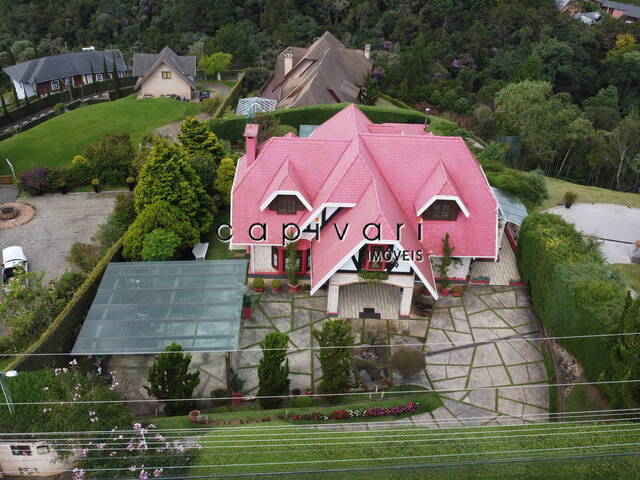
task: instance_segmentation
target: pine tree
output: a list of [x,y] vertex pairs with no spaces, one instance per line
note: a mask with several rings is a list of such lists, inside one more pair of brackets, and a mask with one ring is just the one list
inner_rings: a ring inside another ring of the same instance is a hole
[[[289,342],[289,336],[280,332],[272,332],[267,335],[261,343],[263,351],[263,356],[260,361],[258,370],[259,384],[258,397],[281,396],[289,394],[289,368],[286,349]],[[265,409],[276,408],[281,404],[281,398],[259,398],[260,406]]]
[[[149,386],[144,386],[150,396],[163,399],[191,398],[194,389],[200,383],[199,372],[189,373],[189,366],[192,358],[190,354],[178,353],[161,353],[155,360],[149,372],[148,377]],[[188,412],[191,408],[190,404],[183,402],[167,402],[165,411],[169,415]],[[165,352],[182,352],[183,348],[175,342],[165,348]]]
[[179,141],[189,154],[205,154],[213,156],[216,160],[216,164],[221,159],[225,152],[216,135],[210,130],[206,124],[192,117],[183,120],[180,126],[180,132],[178,136]]
[[231,190],[232,190],[236,166],[232,158],[223,158],[217,168],[214,183],[215,189],[220,196],[221,200],[224,205],[230,205]]
[[329,394],[346,392],[351,382],[352,350],[350,347],[354,344],[354,338],[351,333],[351,324],[345,320],[334,319],[324,323],[321,330],[313,329],[312,332],[313,336],[318,342],[320,347],[345,347],[343,348],[325,348],[320,351],[320,362],[322,370],[322,380],[320,384],[320,392]]

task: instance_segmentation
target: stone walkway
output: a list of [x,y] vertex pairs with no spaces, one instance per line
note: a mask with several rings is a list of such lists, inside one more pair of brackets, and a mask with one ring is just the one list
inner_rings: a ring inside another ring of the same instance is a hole
[[[425,371],[411,379],[410,383],[444,391],[441,395],[444,405],[433,412],[416,416],[412,419],[438,426],[509,424],[546,420],[548,396],[547,378],[539,343],[534,340],[538,334],[535,315],[531,309],[527,289],[520,287],[468,287],[461,298],[449,297],[438,301],[430,318],[399,321],[351,319],[356,344],[383,343],[393,345],[410,344],[423,351],[427,365]],[[326,297],[320,292],[312,297],[302,295],[291,298],[288,293],[274,293],[267,291],[259,296],[251,319],[244,321],[239,348],[248,350],[239,354],[239,373],[246,381],[246,392],[256,394],[258,385],[257,366],[262,355],[259,344],[266,334],[277,330],[290,335],[289,359],[291,388],[316,388],[322,375],[317,352],[299,349],[317,345],[310,332],[326,318]],[[401,380],[394,376],[394,384]],[[497,339],[509,339],[504,341],[492,342]]]

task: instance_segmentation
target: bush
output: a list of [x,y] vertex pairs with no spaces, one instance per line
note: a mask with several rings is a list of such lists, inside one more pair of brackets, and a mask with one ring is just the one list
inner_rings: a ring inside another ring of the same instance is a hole
[[260,289],[264,288],[265,284],[264,280],[261,278],[254,278],[252,281],[252,285],[254,289]]
[[320,347],[334,347],[332,348],[322,348],[319,354],[322,371],[322,379],[320,385],[320,392],[329,394],[342,393],[349,388],[351,381],[352,349],[350,348],[354,343],[354,338],[351,332],[351,324],[345,320],[335,319],[324,322],[321,329],[312,329],[312,336],[317,340]]
[[566,191],[564,195],[564,203],[567,204],[571,205],[572,204],[576,201],[578,197],[577,193],[576,193],[572,191]]
[[213,403],[212,401],[214,407],[218,407],[227,406],[231,404],[231,400],[227,398],[231,396],[227,392],[224,388],[217,388],[211,392],[210,396],[214,398]]
[[491,185],[504,191],[512,193],[519,197],[524,203],[531,207],[539,206],[548,196],[548,191],[545,177],[536,171],[526,173],[516,170],[498,166],[493,163],[492,168],[485,171],[488,180]]
[[209,115],[213,116],[217,112],[219,108],[222,103],[222,99],[217,95],[214,95],[209,98],[200,101],[199,106],[200,111]]
[[[289,388],[289,369],[288,360],[286,357],[289,340],[289,336],[280,332],[272,332],[265,336],[261,344],[263,351],[263,356],[260,361],[258,369],[259,386],[258,397],[276,397],[288,394]],[[258,398],[259,402],[262,408],[269,409],[278,407],[283,399],[280,398]]]
[[395,350],[391,358],[391,367],[395,370],[402,376],[405,381],[418,374],[424,370],[425,364],[424,354],[416,348],[406,347],[398,347]]
[[166,261],[170,260],[174,257],[177,247],[181,244],[181,239],[174,233],[161,228],[158,228],[145,235],[141,254],[143,261]]
[[131,141],[129,133],[124,132],[122,133],[105,135],[102,139],[90,143],[85,149],[84,156],[92,176],[100,179],[103,184],[124,184],[126,178],[133,173],[133,167],[132,163],[135,153]]
[[28,171],[22,171],[19,176],[20,180],[20,187],[31,195],[41,195],[45,193],[45,189],[47,182],[48,170],[43,167],[36,167],[35,169]]
[[244,79],[242,89],[242,96],[246,96],[251,93],[257,91],[266,83],[272,73],[267,69],[260,67],[251,67],[244,70]]
[[274,289],[278,289],[282,287],[282,281],[279,279],[274,279],[271,283],[271,284]]
[[136,218],[136,214],[132,195],[128,194],[119,194],[116,198],[116,203],[114,209],[107,219],[105,223],[100,225],[97,234],[92,238],[100,244],[102,255],[114,244],[118,241]]
[[298,135],[298,129],[295,127],[288,125],[279,125],[276,130],[275,135],[278,136],[284,136],[289,133],[294,133],[292,134]]
[[72,244],[69,254],[66,259],[71,263],[77,266],[82,272],[87,273],[93,269],[99,261],[101,257],[100,247],[95,245],[78,242]]
[[230,367],[229,372],[229,385],[233,393],[241,393],[246,382],[245,380],[240,377],[237,371]]
[[57,103],[53,106],[53,110],[56,115],[62,115],[64,112],[65,114],[65,108],[66,108],[64,103],[60,102],[61,103]]
[[302,395],[304,396],[297,396],[293,401],[294,407],[299,408],[308,408],[312,406],[312,398],[306,395]]
[[[624,301],[625,289],[613,276],[605,264],[597,245],[592,240],[585,240],[575,228],[556,215],[548,214],[531,214],[524,220],[519,237],[518,261],[523,279],[530,287],[534,309],[551,336],[599,335],[611,332]],[[610,366],[609,341],[605,336],[592,338],[568,339],[559,340],[561,344],[578,359],[588,377],[593,381]]]
[[158,201],[147,206],[138,216],[125,233],[123,239],[123,257],[130,261],[137,261],[142,260],[142,252],[144,240],[146,235],[156,229],[162,228],[177,235],[181,240],[178,252],[192,248],[194,244],[199,241],[199,233],[180,209],[164,201]]

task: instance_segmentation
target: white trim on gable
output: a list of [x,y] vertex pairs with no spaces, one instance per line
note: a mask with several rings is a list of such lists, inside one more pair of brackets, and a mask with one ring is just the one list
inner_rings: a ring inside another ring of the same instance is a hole
[[[400,242],[394,240],[390,241],[383,240],[377,241],[369,241],[365,239],[360,242],[343,258],[335,264],[332,268],[320,281],[315,288],[313,286],[309,293],[312,295],[327,282],[346,260],[354,255],[366,244],[385,245],[392,245],[400,250],[404,250]],[[409,259],[409,262],[414,272],[433,296],[434,300],[438,300],[438,294],[435,285],[431,285],[422,274],[413,261]],[[430,256],[423,261],[429,261],[429,266],[432,270],[432,277],[433,275],[433,270],[431,265]],[[312,266],[311,273],[311,284],[313,285],[313,280],[314,270]]]
[[308,201],[303,197],[303,195],[296,191],[290,190],[275,190],[260,207],[260,211],[264,211],[278,195],[293,195],[297,197],[309,212],[312,208]]
[[435,201],[442,200],[455,201],[465,216],[466,217],[470,216],[469,212],[466,207],[462,201],[459,196],[445,195],[434,195],[422,208],[417,211],[417,215],[419,216],[429,208]]

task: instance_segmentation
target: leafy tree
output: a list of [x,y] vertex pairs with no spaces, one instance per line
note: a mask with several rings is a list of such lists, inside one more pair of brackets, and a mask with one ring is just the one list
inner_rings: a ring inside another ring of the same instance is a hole
[[320,352],[320,362],[323,374],[320,386],[320,391],[327,394],[342,393],[348,389],[351,383],[352,350],[350,347],[354,345],[354,338],[351,332],[351,324],[345,320],[336,319],[324,322],[320,330],[313,328],[312,333],[313,337],[318,341],[320,347],[336,347],[334,348],[323,348]]
[[132,224],[136,217],[136,213],[132,196],[127,194],[119,194],[116,198],[116,204],[113,210],[105,222],[98,227],[98,231],[92,239],[99,243],[103,254],[124,234],[128,227]]
[[221,81],[220,72],[228,69],[231,63],[233,56],[228,53],[217,52],[200,58],[199,64],[199,68],[208,75],[217,75],[218,81]]
[[157,228],[145,236],[143,242],[143,246],[141,254],[143,261],[163,261],[170,260],[173,258],[177,248],[181,243],[181,239],[174,233],[161,228]]
[[206,45],[207,52],[227,52],[233,55],[232,68],[241,68],[255,66],[262,52],[260,38],[255,24],[249,20],[243,20],[238,22],[226,24],[220,28]]
[[[191,398],[194,390],[200,382],[199,371],[188,373],[192,355],[183,353],[183,347],[175,342],[165,348],[163,353],[157,356],[148,374],[148,385],[144,386],[148,394],[161,400],[172,399],[182,399]],[[167,402],[164,409],[169,416],[181,413],[187,413],[191,408],[192,404],[183,401],[179,402]]]
[[622,178],[625,168],[629,168],[633,160],[640,151],[640,115],[634,111],[622,120],[609,135],[609,155],[615,169],[615,173],[612,182],[612,186],[619,190],[623,187]]
[[165,140],[156,139],[150,151],[148,161],[142,167],[135,190],[135,202],[136,210],[140,214],[145,207],[159,201],[164,201],[178,208],[190,221],[199,232],[206,232],[210,228],[213,218],[213,206],[211,198],[204,189],[199,178],[186,159],[187,155],[182,147],[171,144]]
[[402,376],[404,381],[406,381],[423,371],[425,367],[425,361],[424,354],[419,350],[415,348],[399,346],[401,347],[396,348],[391,358],[391,366]]
[[102,139],[93,142],[86,146],[83,156],[86,158],[89,169],[93,178],[99,178],[104,184],[123,184],[125,180],[133,171],[132,162],[135,155],[129,133],[124,132],[122,133],[105,135]]
[[199,233],[190,220],[179,208],[163,200],[159,200],[145,207],[123,236],[123,254],[124,258],[130,261],[138,261],[142,260],[142,253],[145,236],[158,228],[162,228],[177,235],[181,240],[179,249],[186,250],[190,248],[199,241]]
[[210,155],[204,154],[196,154],[187,158],[189,163],[200,179],[201,183],[208,195],[213,196],[215,192],[214,187],[214,182],[217,165],[217,159]]
[[[289,394],[289,365],[286,357],[289,340],[289,336],[280,332],[272,332],[265,336],[261,344],[263,351],[263,356],[260,361],[258,369],[259,386],[258,397],[264,397],[283,396]],[[276,408],[281,404],[282,398],[259,398],[259,402],[262,408],[269,409]]]
[[609,51],[608,55],[613,56],[628,52],[636,48],[637,41],[633,34],[629,33],[623,33],[616,36],[615,47]]
[[225,205],[230,205],[231,191],[233,186],[233,182],[235,174],[236,165],[233,159],[227,157],[222,159],[216,171],[216,174],[214,182],[215,189],[221,197],[221,202]]
[[213,156],[218,161],[224,154],[224,150],[217,137],[208,127],[206,123],[198,121],[195,117],[184,119],[180,125],[180,132],[177,137],[187,153],[191,155],[197,154],[201,155],[204,154]]
[[278,38],[285,44],[295,46],[304,46],[309,44],[320,34],[321,29],[317,21],[313,17],[305,15],[295,15],[289,19],[286,23],[281,23],[277,30]]

